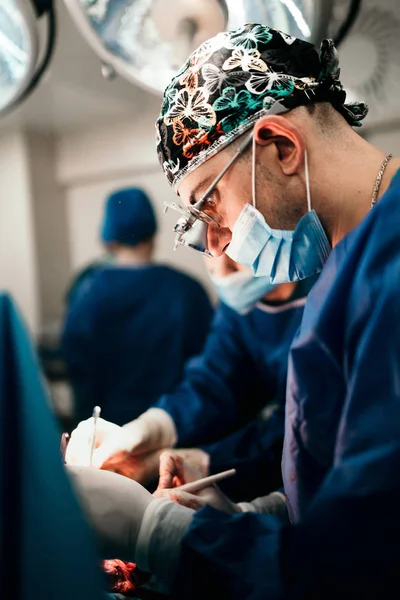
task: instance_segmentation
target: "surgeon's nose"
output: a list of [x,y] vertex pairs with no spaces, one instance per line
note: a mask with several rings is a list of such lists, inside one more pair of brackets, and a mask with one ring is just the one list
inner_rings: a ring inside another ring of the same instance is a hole
[[216,257],[223,255],[226,249],[231,241],[232,237],[232,233],[230,229],[226,227],[219,227],[209,224],[208,229],[208,234],[207,238],[208,244],[208,249],[211,254]]

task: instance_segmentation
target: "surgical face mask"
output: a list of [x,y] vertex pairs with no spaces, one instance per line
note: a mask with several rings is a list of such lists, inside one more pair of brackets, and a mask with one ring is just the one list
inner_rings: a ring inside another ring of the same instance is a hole
[[246,204],[233,227],[232,240],[226,252],[229,257],[240,264],[251,267],[255,277],[265,276],[270,278],[270,283],[277,284],[298,281],[319,274],[331,251],[331,247],[324,230],[316,213],[311,207],[310,189],[307,152],[305,155],[305,168],[308,208],[308,212],[299,222],[294,230],[282,230],[272,229],[266,222],[263,216],[256,208],[255,179],[255,138],[253,138],[252,177],[252,189],[253,205]]
[[255,305],[259,301],[269,292],[275,287],[270,281],[270,277],[254,277],[250,270],[233,272],[225,276],[218,276],[210,273],[210,277],[216,289],[218,296],[222,302],[240,314],[244,314],[250,311]]

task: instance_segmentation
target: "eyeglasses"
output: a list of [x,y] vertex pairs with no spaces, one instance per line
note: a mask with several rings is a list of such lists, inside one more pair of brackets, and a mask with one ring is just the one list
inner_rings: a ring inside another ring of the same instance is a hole
[[182,214],[174,227],[175,237],[174,251],[180,246],[185,246],[197,251],[207,256],[212,256],[208,249],[208,226],[221,227],[216,219],[205,211],[210,196],[220,181],[233,164],[244,152],[251,143],[253,136],[253,129],[246,137],[228,163],[217,177],[210,185],[202,196],[196,203],[185,208],[175,203],[164,203],[164,210],[165,214],[170,208]]

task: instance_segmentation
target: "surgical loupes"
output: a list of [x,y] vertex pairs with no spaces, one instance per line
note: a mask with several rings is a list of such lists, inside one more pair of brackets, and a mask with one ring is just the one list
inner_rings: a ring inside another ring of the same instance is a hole
[[218,227],[219,225],[214,218],[209,215],[202,210],[208,199],[204,197],[195,204],[185,208],[174,203],[170,204],[164,202],[164,211],[165,213],[171,208],[182,214],[175,226],[174,231],[176,235],[175,240],[174,249],[176,250],[179,245],[187,246],[207,256],[211,256],[207,248],[207,235],[208,225],[212,224]]
[[183,229],[185,226],[185,218],[181,217],[175,226],[174,230],[176,234],[174,250],[180,245],[186,246],[209,257],[213,256],[208,250],[208,241],[207,239],[208,225],[202,221],[198,220],[193,223],[187,230]]

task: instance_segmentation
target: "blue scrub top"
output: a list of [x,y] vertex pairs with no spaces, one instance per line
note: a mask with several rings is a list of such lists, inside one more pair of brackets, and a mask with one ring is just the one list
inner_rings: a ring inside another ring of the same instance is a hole
[[69,285],[65,295],[65,300],[67,307],[68,307],[78,299],[80,294],[84,294],[91,283],[94,276],[99,269],[103,268],[105,264],[112,263],[112,257],[107,257],[91,262],[78,272],[72,280]]
[[[233,498],[243,500],[268,493],[281,485],[281,462],[284,427],[284,411],[288,355],[291,342],[300,323],[307,294],[316,278],[298,284],[292,299],[278,307],[260,303],[249,314],[241,315],[222,303],[215,315],[203,354],[189,361],[182,383],[171,393],[164,396],[156,405],[170,414],[174,421],[178,435],[178,446],[184,447],[197,446],[203,447],[210,455],[210,469],[212,473],[235,467],[237,471],[236,476],[220,485]],[[257,417],[261,409],[272,402],[275,408],[272,415],[265,421]]]
[[117,424],[122,425],[139,416],[163,394],[173,388],[181,379],[185,361],[202,350],[213,312],[208,296],[198,282],[184,274],[165,266],[154,265],[125,267],[108,265],[95,270],[85,282],[85,290],[81,290],[71,303],[64,326],[62,346],[75,392],[76,404],[75,419],[79,421],[90,416],[95,405],[101,406],[104,418]]
[[399,172],[382,199],[361,224],[335,247],[307,301],[301,328],[291,349],[289,366],[283,475],[293,525],[284,527],[272,516],[251,514],[229,516],[209,508],[198,512],[183,545],[180,573],[176,583],[176,598],[186,598],[190,588],[189,573],[199,597],[211,588],[217,598],[243,599],[349,599],[376,600],[400,588],[400,302],[400,176]]
[[102,592],[102,580],[93,539],[65,473],[60,454],[60,435],[30,339],[20,314],[9,294],[0,293],[0,543],[0,598],[17,598],[23,600],[105,600],[110,597]]

